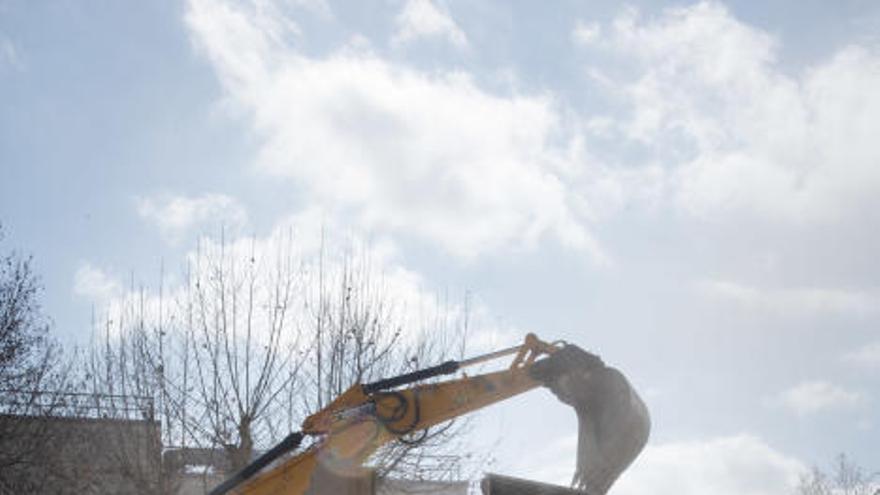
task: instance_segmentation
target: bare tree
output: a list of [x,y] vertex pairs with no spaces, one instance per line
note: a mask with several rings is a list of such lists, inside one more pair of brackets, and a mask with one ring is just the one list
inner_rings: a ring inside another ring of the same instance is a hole
[[830,475],[815,466],[805,475],[801,479],[797,491],[798,495],[875,495],[880,492],[880,484],[877,483],[878,473],[869,474],[861,467],[855,463],[844,454],[839,454],[832,463]]
[[[168,291],[160,277],[159,290],[151,292],[132,288],[99,330],[89,374],[93,392],[144,395],[155,398],[157,416],[163,424],[163,445],[205,452],[227,451],[227,459],[216,460],[226,470],[237,470],[250,461],[256,450],[268,448],[294,430],[307,415],[319,409],[350,386],[429,365],[462,353],[467,329],[467,309],[435,299],[415,308],[402,302],[373,265],[367,248],[353,246],[336,253],[322,247],[315,256],[299,254],[291,234],[266,239],[227,243],[224,238],[203,240],[188,260],[183,281]],[[447,477],[457,465],[448,461],[462,457],[451,451],[453,438],[466,424],[455,423],[382,450],[373,461],[382,473],[396,473],[416,477]]]
[[[237,470],[249,462],[256,446],[267,445],[287,433],[279,417],[284,397],[292,395],[301,361],[294,359],[298,352],[298,330],[291,316],[300,286],[299,269],[286,240],[279,240],[272,253],[257,253],[256,242],[227,244],[222,238],[218,241],[205,240],[188,262],[184,281],[167,294],[161,276],[158,291],[134,289],[114,303],[93,346],[88,372],[92,392],[98,395],[148,396],[154,399],[157,417],[163,425],[162,441],[166,448],[199,449],[211,452],[224,451],[228,454],[212,461],[226,470]],[[184,467],[167,465],[162,468],[168,472]],[[174,458],[184,463],[185,454]]]
[[[282,410],[281,399],[295,389],[300,361],[294,359],[298,351],[299,337],[292,312],[302,284],[298,264],[291,254],[290,238],[277,240],[282,244],[265,257],[258,258],[253,245],[247,250],[241,245],[230,247],[223,241],[204,244],[195,259],[181,303],[185,322],[182,329],[182,353],[177,355],[177,368],[182,372],[179,383],[170,383],[166,391],[175,409],[185,413],[191,424],[186,428],[196,437],[212,445],[220,445],[229,452],[233,470],[241,468],[252,458],[256,442],[268,442],[282,434],[278,429],[276,412]],[[185,405],[194,398],[195,404]]]
[[[308,302],[312,343],[308,366],[303,369],[308,384],[304,414],[315,412],[355,383],[364,383],[430,366],[452,358],[461,358],[465,350],[469,314],[467,302],[460,307],[438,297],[430,301],[423,301],[422,307],[408,307],[390,295],[381,274],[377,274],[366,251],[362,250],[342,257],[336,269],[327,270],[322,256],[318,261]],[[371,462],[379,477],[396,476],[417,479],[455,479],[462,475],[462,460],[467,457],[462,444],[456,441],[468,428],[467,421],[452,421],[431,431],[420,432],[388,445],[374,455]]]
[[101,453],[95,456],[95,463],[104,464],[103,473],[92,475],[90,481],[97,492],[121,491],[124,486],[127,492],[149,495],[171,493],[174,479],[166,475],[161,456],[161,427],[169,418],[156,409],[156,401],[161,400],[163,388],[162,378],[155,367],[152,356],[157,338],[153,328],[147,326],[145,291],[131,292],[130,297],[120,303],[112,319],[108,317],[97,330],[102,334],[81,361],[83,382],[81,389],[87,394],[86,406],[76,416],[84,419],[92,417],[100,421],[101,426],[90,442],[101,446]]
[[[51,370],[55,350],[48,338],[49,321],[42,313],[38,297],[41,289],[38,279],[31,269],[31,258],[22,256],[14,252],[0,256],[0,387],[6,390],[26,391],[37,391],[48,377]],[[3,240],[2,226],[0,226],[0,241]],[[30,405],[20,403],[16,404],[25,407]]]
[[[114,348],[103,349],[100,370],[94,355],[85,363],[87,372],[78,377],[74,370],[74,356],[64,357],[51,337],[49,319],[43,314],[39,303],[40,283],[33,271],[30,258],[11,252],[0,257],[0,407],[0,493],[164,493],[159,472],[160,454],[158,428],[153,421],[152,407],[145,406],[150,400],[135,405],[133,399],[156,391],[158,381],[149,373],[143,356],[149,345],[137,339],[123,340]],[[104,393],[100,397],[82,393],[87,387],[95,389],[98,383]]]
[[[44,480],[30,476],[36,466],[46,466],[46,452],[57,439],[57,432],[44,419],[64,405],[52,392],[63,391],[69,384],[62,369],[59,349],[49,336],[50,321],[43,313],[39,299],[42,286],[32,267],[32,258],[10,251],[0,255],[0,492],[37,489]],[[0,226],[0,243],[3,239],[2,225]]]

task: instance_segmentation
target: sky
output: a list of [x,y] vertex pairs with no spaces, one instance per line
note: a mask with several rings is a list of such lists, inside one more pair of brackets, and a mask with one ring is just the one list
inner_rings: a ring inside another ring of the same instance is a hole
[[[0,0],[0,213],[7,244],[32,254],[45,287],[44,306],[66,346],[87,342],[93,312],[137,283],[155,287],[160,273],[179,274],[200,236],[221,231],[234,239],[267,239],[288,228],[313,241],[321,230],[365,239],[376,248],[378,263],[401,297],[471,293],[482,322],[476,348],[510,344],[530,330],[547,339],[564,339],[593,351],[625,372],[647,401],[654,421],[650,445],[611,493],[786,494],[806,467],[826,464],[841,451],[872,470],[880,469],[878,409],[880,370],[880,140],[880,5],[873,1],[663,2],[487,2],[425,0],[354,2],[307,0],[100,2]],[[566,484],[573,471],[576,422],[573,413],[541,390],[486,411],[477,420],[475,438],[497,446],[492,471]]]

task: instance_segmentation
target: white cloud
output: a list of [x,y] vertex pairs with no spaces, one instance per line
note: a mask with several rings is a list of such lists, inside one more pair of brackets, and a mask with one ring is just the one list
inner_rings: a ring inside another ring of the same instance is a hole
[[[377,318],[387,318],[387,323],[401,329],[403,338],[413,340],[425,332],[435,332],[437,338],[455,338],[468,322],[468,346],[469,352],[479,352],[498,344],[521,338],[524,333],[508,325],[500,325],[487,306],[478,299],[444,295],[428,286],[421,275],[400,263],[396,246],[386,238],[369,238],[356,230],[347,230],[319,209],[311,208],[280,220],[269,233],[261,236],[243,237],[229,236],[221,240],[212,236],[204,236],[185,254],[187,276],[183,280],[173,274],[165,276],[161,292],[154,286],[138,283],[137,289],[128,289],[107,272],[90,264],[83,264],[76,275],[74,291],[96,303],[101,318],[119,324],[137,317],[142,310],[147,321],[157,321],[164,305],[166,319],[173,313],[169,308],[185,301],[189,290],[215,279],[216,271],[222,269],[229,285],[242,284],[252,276],[257,277],[253,295],[259,308],[274,307],[275,294],[275,284],[285,279],[290,282],[292,313],[284,320],[290,336],[298,335],[296,328],[309,328],[313,323],[314,314],[311,309],[301,310],[318,301],[322,288],[337,296],[337,288],[356,283],[360,303],[367,305]],[[258,310],[250,317],[254,328],[270,328],[267,314]]]
[[519,458],[520,463],[514,465],[511,469],[515,476],[542,482],[569,486],[574,472],[577,447],[577,434],[557,438],[535,448],[529,454],[527,458]]
[[820,314],[836,314],[862,316],[877,313],[880,309],[880,296],[876,292],[827,288],[808,288],[804,287],[784,288],[762,288],[721,280],[707,280],[697,283],[697,289],[708,296],[735,303],[747,309],[777,313],[787,316],[801,316],[808,317]]
[[116,278],[103,270],[88,263],[82,263],[74,275],[74,285],[73,289],[75,294],[88,299],[97,304],[106,304],[123,293],[122,286]]
[[333,18],[333,12],[327,0],[292,0],[292,3],[312,12],[325,19]]
[[238,239],[231,248],[243,254],[253,252],[257,243],[256,251],[265,258],[267,252],[277,251],[285,236],[291,236],[297,249],[296,255],[307,269],[305,292],[317,290],[318,286],[315,271],[319,258],[324,266],[325,284],[340,283],[346,269],[352,270],[370,282],[370,296],[379,298],[375,301],[391,312],[407,338],[416,338],[420,332],[448,333],[450,337],[456,335],[457,327],[467,322],[469,330],[467,349],[472,353],[495,349],[502,344],[516,344],[526,333],[500,322],[483,301],[471,295],[450,296],[432,289],[420,273],[404,265],[400,260],[396,245],[388,238],[373,238],[368,241],[364,233],[354,230],[347,231],[322,211],[312,208],[291,216],[280,222],[269,236],[255,239]]
[[578,43],[585,45],[589,45],[595,43],[599,38],[601,34],[601,26],[595,22],[587,23],[583,21],[578,21],[576,24],[572,34],[573,39]]
[[145,322],[154,323],[159,322],[159,315],[163,315],[166,324],[171,301],[182,293],[183,286],[175,275],[164,274],[162,293],[140,282],[127,284],[116,275],[107,270],[86,262],[81,264],[75,275],[73,290],[75,294],[88,300],[93,305],[95,330],[107,331],[116,336],[123,326],[131,325],[142,316]]
[[793,412],[801,416],[808,415],[827,410],[851,408],[861,403],[864,399],[863,395],[857,392],[847,390],[827,381],[809,381],[797,385],[783,392],[779,398],[779,402]]
[[23,66],[19,53],[12,41],[4,36],[0,32],[0,70],[1,70],[7,67],[18,70],[22,70]]
[[[609,492],[614,495],[640,495],[646,493],[661,495],[771,495],[793,492],[805,467],[798,460],[777,451],[755,436],[743,434],[698,441],[649,444],[632,465],[621,477]],[[567,486],[573,473],[577,441],[576,434],[550,443],[547,447],[530,454],[528,463],[518,467],[517,473],[529,478]]]
[[649,446],[629,471],[623,475],[614,491],[616,495],[652,493],[658,495],[773,495],[792,492],[797,485],[800,475],[806,470],[800,462],[775,450],[760,439],[751,435],[739,435],[703,441],[679,442]]
[[584,201],[567,187],[565,178],[583,158],[582,146],[572,135],[553,98],[546,94],[498,96],[480,89],[469,74],[459,71],[427,73],[385,61],[364,47],[347,46],[321,59],[306,57],[276,35],[277,21],[264,23],[253,13],[220,1],[192,0],[186,18],[194,39],[210,58],[231,99],[253,117],[253,125],[264,142],[258,162],[261,171],[294,179],[304,186],[309,202],[355,220],[364,230],[413,235],[466,259],[503,249],[526,249],[549,234],[565,245],[588,252],[597,260],[605,261],[603,253],[584,225]]
[[443,38],[456,47],[463,48],[467,46],[467,39],[465,35],[446,10],[440,8],[430,0],[407,0],[402,10],[395,20],[397,30],[391,43],[400,44],[411,42],[420,38],[427,38],[436,37]]
[[154,223],[159,229],[166,241],[173,243],[179,242],[185,235],[195,234],[194,229],[207,226],[218,228],[222,226],[233,229],[241,228],[247,221],[247,214],[245,208],[234,198],[220,194],[210,193],[195,197],[163,195],[153,197],[141,198],[137,199],[137,211],[141,217]]
[[844,360],[855,365],[867,368],[880,368],[880,342],[873,342],[867,344],[844,355]]
[[649,147],[654,155],[668,157],[675,204],[701,217],[736,210],[794,222],[830,222],[876,209],[880,195],[880,144],[875,137],[880,108],[880,56],[877,51],[853,45],[841,49],[828,60],[801,71],[785,71],[777,61],[778,41],[767,33],[738,21],[718,2],[702,2],[689,7],[668,9],[661,17],[645,20],[632,10],[616,19],[602,43],[622,58],[635,64],[635,77],[609,77],[624,88],[618,94],[631,106],[631,116],[618,122],[626,136]]

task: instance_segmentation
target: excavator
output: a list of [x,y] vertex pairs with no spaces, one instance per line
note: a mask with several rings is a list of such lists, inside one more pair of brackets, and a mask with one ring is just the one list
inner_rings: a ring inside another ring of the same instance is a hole
[[[617,478],[639,453],[647,441],[650,423],[645,405],[619,371],[605,365],[601,358],[574,345],[560,341],[548,343],[529,333],[522,344],[460,361],[448,361],[438,365],[367,384],[355,384],[325,407],[303,420],[301,431],[293,433],[212,491],[211,495],[235,494],[240,495],[341,495],[364,492],[353,489],[350,481],[365,471],[371,455],[391,441],[412,441],[413,435],[464,415],[542,386],[548,387],[561,401],[574,407],[579,419],[579,436],[576,472],[569,493],[604,495]],[[430,379],[458,373],[466,368],[496,360],[513,355],[512,362],[505,369],[440,381]],[[486,487],[505,485],[497,480],[494,484],[483,481],[483,491],[494,495],[505,492]],[[294,453],[307,437],[312,439],[310,445]],[[545,493],[520,489],[517,493]]]

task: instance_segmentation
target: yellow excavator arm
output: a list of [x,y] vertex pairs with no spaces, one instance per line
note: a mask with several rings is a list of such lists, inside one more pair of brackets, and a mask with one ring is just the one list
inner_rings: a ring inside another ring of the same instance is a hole
[[[601,360],[577,347],[559,342],[546,343],[529,333],[523,344],[462,361],[449,361],[440,365],[369,384],[355,384],[326,407],[306,419],[302,425],[302,431],[291,435],[243,470],[213,490],[212,495],[233,493],[250,495],[328,493],[334,490],[320,490],[317,472],[321,470],[355,476],[376,450],[387,443],[413,434],[546,384],[554,377],[577,368],[588,371],[591,367],[601,366]],[[512,355],[514,359],[507,369],[444,381],[424,383],[427,378],[456,373],[466,367]],[[311,445],[296,454],[288,455],[307,436],[316,439]]]

